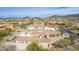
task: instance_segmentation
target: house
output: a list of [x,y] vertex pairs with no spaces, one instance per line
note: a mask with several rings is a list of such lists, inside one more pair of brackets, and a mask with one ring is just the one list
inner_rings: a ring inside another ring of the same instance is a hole
[[[61,36],[59,31],[57,32],[57,31],[53,32],[53,31],[46,30],[42,32],[34,31],[33,30],[31,31],[29,30],[30,31],[22,32],[22,33],[20,33],[20,35],[18,34],[18,35],[17,34],[15,40],[16,40],[16,47],[17,47],[17,50],[25,50],[28,44],[34,41],[36,41],[39,42],[40,45],[42,45],[44,48],[50,48],[48,47],[49,43],[52,43],[55,42],[63,38],[63,37]],[[32,35],[32,36],[29,36],[27,34],[32,33],[30,35]],[[26,32],[27,32],[27,33]],[[26,34],[25,33],[26,33]]]
[[26,48],[29,43],[30,43],[32,42],[28,41],[29,38],[25,36],[17,36],[15,40],[16,40],[16,50],[26,50]]
[[12,24],[7,24],[9,23],[5,24],[7,23],[3,24],[0,24],[0,30],[5,30],[5,28],[12,28],[10,29],[14,30],[14,28]]
[[[26,50],[27,45],[33,42],[34,41],[39,42],[39,44],[43,46],[45,48],[49,48],[49,43],[53,43],[59,41],[57,40],[65,39],[63,38],[70,36],[66,33],[65,33],[61,35],[61,32],[59,31],[55,31],[55,27],[51,27],[44,25],[31,25],[27,27],[29,28],[28,29],[19,31],[20,32],[17,32],[15,36],[16,36],[15,41],[16,39],[16,46],[17,50]],[[39,30],[40,30],[40,31],[39,32]],[[52,46],[51,45],[51,47],[52,47]]]
[[31,37],[23,36],[18,36],[15,38],[16,42],[16,46],[17,50],[26,50],[26,49],[28,45],[29,44],[33,42],[34,41],[36,41],[40,43],[40,45],[42,45],[45,49],[47,46],[48,42],[51,42],[47,39],[40,39],[40,38],[35,36]]
[[47,25],[35,24],[33,25],[31,25],[27,27],[28,29],[35,30],[50,30],[55,31],[56,29],[57,28],[46,26]]

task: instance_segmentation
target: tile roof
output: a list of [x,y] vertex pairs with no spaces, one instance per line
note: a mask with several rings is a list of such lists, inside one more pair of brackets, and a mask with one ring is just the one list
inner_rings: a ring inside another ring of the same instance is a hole
[[[32,31],[33,36],[32,37],[28,37],[28,36],[18,36],[16,38],[17,41],[27,41],[27,42],[30,42],[31,41],[32,42],[32,41],[38,41],[38,42],[50,42],[51,40],[50,39],[44,37],[45,35],[53,34],[54,36],[55,34],[60,34],[60,32],[44,31],[43,32]],[[41,36],[41,39],[40,39],[40,36]],[[51,39],[52,39],[52,38]],[[52,40],[53,41],[53,40]],[[55,40],[54,40],[55,41]]]

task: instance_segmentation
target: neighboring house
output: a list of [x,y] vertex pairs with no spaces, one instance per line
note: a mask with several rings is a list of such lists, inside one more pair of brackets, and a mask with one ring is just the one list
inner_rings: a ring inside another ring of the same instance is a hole
[[9,24],[0,24],[0,28],[1,27],[13,28],[13,25]]
[[0,30],[5,30],[5,28],[12,28],[10,29],[14,30],[14,28],[12,24],[0,24]]
[[28,29],[35,30],[50,30],[55,31],[56,29],[57,28],[46,26],[47,25],[36,24],[35,25],[31,25],[27,27]]

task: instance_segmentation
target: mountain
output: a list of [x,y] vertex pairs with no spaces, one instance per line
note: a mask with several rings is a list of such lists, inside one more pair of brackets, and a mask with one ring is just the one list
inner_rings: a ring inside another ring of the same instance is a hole
[[79,17],[79,14],[73,14],[71,15],[66,15],[69,17]]
[[61,18],[72,19],[73,20],[74,19],[79,20],[79,14],[73,14],[71,15],[62,15],[64,16],[58,15],[54,15],[46,18],[34,17],[24,16],[26,17],[1,17],[0,19],[6,19],[4,20],[9,19],[19,19],[32,20],[37,20],[50,19],[54,19]]

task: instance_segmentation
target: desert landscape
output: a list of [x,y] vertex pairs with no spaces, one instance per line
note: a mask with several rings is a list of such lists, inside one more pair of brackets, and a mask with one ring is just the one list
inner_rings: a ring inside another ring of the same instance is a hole
[[0,20],[0,51],[79,51],[79,14],[77,13],[78,14],[73,14],[63,15],[65,16],[61,15],[55,15],[51,16],[53,15],[46,17],[32,17],[28,16],[22,17],[5,17],[7,18],[1,17]]

